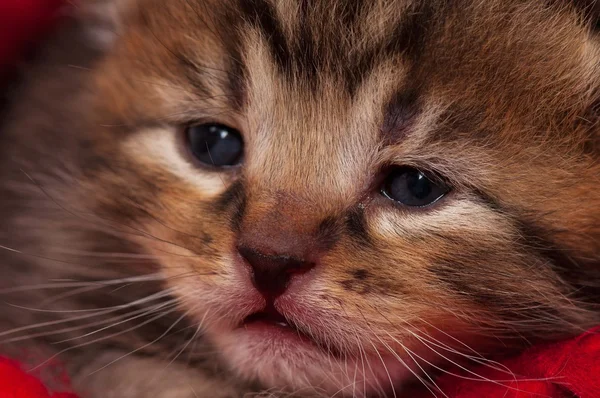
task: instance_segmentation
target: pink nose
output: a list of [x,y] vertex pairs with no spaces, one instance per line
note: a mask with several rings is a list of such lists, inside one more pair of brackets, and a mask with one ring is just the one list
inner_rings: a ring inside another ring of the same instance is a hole
[[287,288],[290,281],[295,275],[299,275],[305,273],[314,267],[315,263],[296,258],[285,254],[271,255],[263,253],[253,248],[245,247],[238,247],[238,251],[252,269],[252,281],[257,290],[267,299],[272,300],[284,293]]

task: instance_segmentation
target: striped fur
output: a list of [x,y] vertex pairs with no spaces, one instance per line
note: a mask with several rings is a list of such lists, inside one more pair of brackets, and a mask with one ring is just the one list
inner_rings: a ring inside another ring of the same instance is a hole
[[[0,310],[0,343],[33,335],[40,344],[64,349],[77,385],[88,386],[84,396],[106,398],[105,383],[131,386],[130,398],[148,396],[149,387],[161,397],[211,396],[222,382],[226,397],[268,389],[305,395],[391,396],[435,366],[474,359],[471,349],[487,359],[518,350],[532,343],[573,335],[600,322],[600,132],[600,44],[596,2],[485,0],[130,0],[107,12],[108,0],[86,2],[44,51],[22,90],[16,93],[1,133],[3,248],[0,289],[12,305]],[[322,347],[283,349],[258,344],[236,326],[262,304],[232,249],[240,239],[253,242],[271,241],[290,250],[307,246],[318,260],[316,269],[282,296],[278,305],[298,328],[310,335]],[[186,124],[207,121],[224,123],[240,130],[245,142],[244,165],[223,173],[197,167],[183,146],[182,131]],[[392,165],[410,165],[439,174],[453,187],[452,193],[428,209],[409,210],[379,195],[381,180]],[[100,316],[106,323],[64,331],[44,328],[40,323],[64,321],[76,311],[120,307]],[[160,368],[174,362],[168,383],[147,385],[147,369]],[[120,280],[115,289],[88,285],[96,280]],[[145,316],[120,322],[113,317],[137,311]],[[55,289],[19,289],[59,281]],[[160,275],[151,281],[126,282],[147,274]],[[192,378],[193,389],[180,388]]]

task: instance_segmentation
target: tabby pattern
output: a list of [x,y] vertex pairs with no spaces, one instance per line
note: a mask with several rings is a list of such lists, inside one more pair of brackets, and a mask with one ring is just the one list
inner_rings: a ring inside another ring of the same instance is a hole
[[[252,393],[340,396],[401,396],[405,386],[416,381],[438,394],[430,375],[453,363],[485,363],[536,342],[571,336],[600,323],[600,117],[600,46],[595,2],[496,0],[86,0],[68,12],[61,31],[45,45],[5,115],[0,136],[2,232],[0,342],[11,352],[36,343],[45,358],[57,356],[66,362],[82,397],[158,397],[241,396]],[[214,122],[240,132],[244,153],[239,165],[221,168],[201,164],[190,151],[185,137],[190,127]],[[407,206],[382,194],[391,173],[417,169],[450,191],[428,206]],[[278,282],[277,293],[260,291],[259,271],[267,291]]]

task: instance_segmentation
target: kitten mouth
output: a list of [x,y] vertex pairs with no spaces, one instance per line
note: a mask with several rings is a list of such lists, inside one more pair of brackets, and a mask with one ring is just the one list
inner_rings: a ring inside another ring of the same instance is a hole
[[275,330],[279,334],[284,334],[310,344],[334,357],[342,356],[337,348],[324,343],[310,334],[305,332],[282,314],[271,304],[266,308],[260,311],[254,313],[248,316],[241,322],[240,326],[247,330],[257,330],[262,331],[266,336],[271,331]]
[[263,310],[259,311],[248,316],[242,321],[242,326],[246,327],[253,324],[263,324],[276,327],[283,328],[288,328],[301,333],[297,328],[293,325],[278,311],[271,305]]

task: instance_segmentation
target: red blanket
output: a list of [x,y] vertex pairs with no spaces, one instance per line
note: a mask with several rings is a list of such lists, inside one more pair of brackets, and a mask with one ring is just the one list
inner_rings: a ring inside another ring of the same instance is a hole
[[[503,367],[497,366],[495,370],[488,367],[480,367],[442,377],[435,382],[448,398],[530,398],[534,397],[561,398],[600,398],[600,327],[573,339],[540,347],[535,347],[525,352],[520,356],[502,363]],[[50,394],[38,380],[21,369],[19,363],[9,360],[0,358],[0,398],[78,398],[71,394],[65,393]],[[434,394],[424,393],[423,398],[431,398]],[[436,396],[443,396],[438,390],[434,390]]]
[[39,37],[49,27],[52,20],[60,6],[65,0],[0,0],[0,76],[6,72],[8,67],[12,66],[36,41]]
[[459,376],[448,375],[436,381],[449,398],[514,398],[537,397],[566,398],[600,398],[600,327],[573,339],[530,349],[519,356],[501,363],[508,369],[496,370],[486,367],[471,370],[473,373],[463,371]]
[[19,363],[5,358],[0,358],[0,398],[77,398],[74,394],[66,393],[56,393],[51,395],[46,388],[38,379],[24,371],[22,369]]
[[[600,398],[600,333],[600,328],[574,339],[529,350],[518,357],[503,363],[510,371],[502,371],[484,367],[441,377],[436,383],[449,398],[510,398],[541,397],[562,398],[575,396],[579,398]],[[9,65],[13,65],[30,45],[45,31],[62,0],[0,0],[0,76]],[[61,393],[50,394],[36,378],[23,371],[17,362],[0,358],[0,398],[74,398],[71,394]],[[439,391],[435,391],[437,396],[443,396]]]

